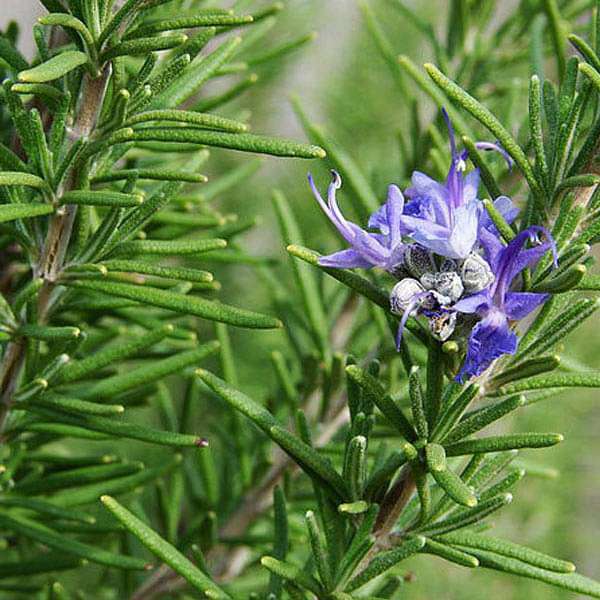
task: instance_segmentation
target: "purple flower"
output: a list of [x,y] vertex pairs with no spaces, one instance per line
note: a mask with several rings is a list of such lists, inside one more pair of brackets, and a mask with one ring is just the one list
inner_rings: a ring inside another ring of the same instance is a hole
[[316,187],[311,174],[307,176],[313,193],[326,215],[351,247],[319,259],[319,265],[337,268],[361,268],[380,267],[392,272],[402,260],[403,251],[401,217],[404,206],[404,198],[398,187],[394,185],[389,185],[387,199],[380,209],[369,218],[369,227],[379,230],[379,233],[367,232],[345,218],[339,208],[336,198],[336,192],[342,185],[341,177],[336,171],[332,171],[332,181],[328,187],[327,196],[327,202],[324,201]]
[[[446,111],[441,109],[447,125],[451,151],[451,165],[444,185],[438,182],[421,172],[414,172],[411,180],[412,186],[406,190],[406,196],[411,200],[407,204],[402,222],[413,239],[420,244],[439,255],[455,259],[465,259],[477,244],[480,221],[484,218],[482,203],[476,198],[479,184],[479,170],[475,169],[466,175],[466,160],[469,154],[465,151],[459,152],[456,146],[453,127]],[[511,167],[511,159],[499,145],[487,142],[479,142],[475,145],[482,150],[496,150],[502,154]]]
[[[556,251],[554,241],[546,229],[539,226],[532,226],[518,234],[506,247],[496,238],[494,243],[490,237],[486,258],[495,276],[495,280],[487,289],[462,299],[453,305],[453,309],[461,313],[478,315],[481,319],[473,328],[469,337],[466,359],[457,377],[458,381],[464,381],[467,377],[478,375],[490,366],[493,361],[504,354],[514,354],[518,344],[517,336],[510,328],[510,321],[519,320],[528,315],[548,298],[548,294],[541,293],[512,291],[511,287],[514,281],[526,267],[534,266],[547,251],[552,250],[556,261]],[[525,247],[527,241],[537,244],[530,248]],[[545,235],[546,241],[540,242],[539,234]]]
[[482,204],[477,198],[480,172],[476,169],[465,175],[466,167],[467,151],[458,152],[455,141],[454,130],[445,110],[442,111],[448,127],[452,159],[450,169],[443,185],[421,172],[414,172],[411,180],[412,186],[406,190],[406,196],[411,199],[406,208],[406,215],[402,217],[402,222],[414,240],[435,253],[449,258],[460,259],[465,258],[472,250],[476,242],[482,210]]

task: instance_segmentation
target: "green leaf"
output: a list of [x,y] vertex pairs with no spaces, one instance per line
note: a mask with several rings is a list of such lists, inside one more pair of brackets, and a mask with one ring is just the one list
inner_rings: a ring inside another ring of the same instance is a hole
[[139,169],[124,169],[112,170],[96,176],[92,180],[93,183],[102,183],[133,179],[142,180],[173,181],[191,183],[204,183],[209,179],[204,175],[199,173],[195,173],[179,170],[155,169]]
[[104,267],[110,272],[130,272],[156,276],[171,279],[201,283],[208,283],[213,281],[213,275],[209,272],[197,269],[182,267],[161,266],[154,263],[141,261],[113,259],[104,261],[97,266]]
[[600,90],[600,73],[593,67],[586,63],[580,63],[578,68],[581,73],[585,75],[598,90]]
[[235,84],[225,91],[219,94],[201,99],[193,106],[194,110],[201,112],[211,110],[220,107],[229,102],[235,99],[248,89],[256,84],[258,80],[258,76],[254,73],[249,75],[249,76]]
[[226,41],[207,56],[198,55],[181,71],[177,75],[173,82],[159,95],[154,97],[151,104],[152,107],[176,107],[192,97],[207,80],[211,78],[217,70],[229,61],[241,41],[240,37],[235,37]]
[[443,447],[437,444],[429,444],[425,448],[425,453],[428,469],[438,484],[456,503],[469,507],[473,507],[477,505],[477,499],[472,488],[464,483],[460,477],[447,467],[445,453]]
[[321,586],[318,581],[304,570],[288,562],[282,561],[270,556],[265,556],[261,558],[261,564],[270,571],[289,581],[290,581],[301,587],[314,593],[319,597],[323,596],[323,591]]
[[102,206],[117,207],[134,207],[143,203],[144,199],[143,194],[134,194],[115,192],[102,190],[98,191],[82,190],[64,192],[58,203],[65,205],[69,204],[78,205]]
[[344,500],[348,498],[349,494],[345,483],[335,470],[329,460],[321,456],[318,452],[282,427],[278,425],[274,425],[269,430],[270,437],[279,445],[304,469],[311,475],[316,477],[329,486],[338,499]]
[[121,7],[117,10],[108,23],[101,32],[98,41],[99,47],[118,30],[122,23],[126,22],[145,0],[126,0]]
[[321,580],[325,589],[329,590],[333,588],[333,579],[330,567],[330,559],[317,524],[317,521],[313,511],[307,511],[305,515],[305,519],[309,535],[313,559],[315,563]]
[[600,71],[600,59],[592,47],[583,39],[579,36],[575,34],[569,34],[568,39],[571,43],[586,60],[590,65],[596,69],[596,71]]
[[31,324],[24,324],[18,329],[18,334],[40,340],[49,341],[78,338],[82,331],[77,327],[66,326],[64,327],[53,327]]
[[[15,560],[3,560],[0,566],[0,578],[35,575],[64,570],[76,569],[86,564],[83,559],[70,555],[65,555],[54,553],[43,552],[39,555],[25,560],[22,557]],[[15,591],[7,589],[6,591]]]
[[[361,498],[364,484],[366,465],[367,439],[361,435],[357,435],[350,440],[347,447],[346,460],[345,460],[343,476],[348,485],[351,499],[356,501]],[[339,512],[346,512],[349,506],[346,504],[343,510],[338,507]],[[365,509],[369,507],[366,504]]]
[[35,175],[30,174],[28,173],[4,171],[6,172],[0,172],[0,186],[25,186],[40,189],[48,189],[48,183],[43,179]]
[[515,559],[505,557],[482,550],[474,549],[467,549],[477,557],[482,567],[488,568],[513,574],[531,579],[538,580],[563,589],[597,598],[600,598],[600,583],[578,574],[574,573],[565,574],[548,571],[522,562]]
[[16,71],[21,71],[27,69],[28,65],[27,61],[14,45],[3,35],[0,35],[0,59],[2,59],[11,67]]
[[205,358],[219,351],[219,342],[212,341],[185,352],[181,352],[164,359],[151,361],[150,363],[101,380],[80,391],[80,396],[85,399],[94,398],[111,398],[142,385],[159,380],[169,375],[179,372],[188,367],[196,365]]
[[552,446],[557,444],[564,440],[563,435],[556,433],[520,433],[502,436],[495,436],[463,441],[448,445],[445,449],[448,456],[457,456],[469,454],[495,452],[499,452],[507,450],[523,448],[540,448]]
[[410,460],[414,460],[418,454],[416,448],[407,442],[400,442],[401,450],[396,450],[390,454],[382,465],[371,473],[366,483],[364,494],[366,498],[376,498],[378,492],[382,489],[387,489],[387,486],[400,467]]
[[530,137],[533,143],[536,161],[536,166],[541,180],[545,185],[549,185],[549,170],[547,162],[545,145],[542,124],[542,108],[541,104],[542,100],[540,81],[538,75],[533,75],[530,80],[529,97],[529,117]]
[[554,370],[560,365],[560,356],[543,356],[529,359],[522,362],[512,367],[503,370],[492,378],[493,386],[502,386],[511,382]]
[[33,511],[40,514],[64,520],[92,524],[96,521],[94,517],[82,511],[64,508],[56,505],[49,501],[10,494],[0,498],[0,506],[14,507],[29,511]]
[[73,50],[69,50],[61,53],[40,64],[35,67],[19,72],[18,77],[19,81],[30,83],[42,83],[55,80],[63,76],[82,65],[88,63],[88,56],[82,52]]
[[543,0],[542,5],[547,17],[550,28],[552,42],[554,49],[554,55],[556,59],[559,77],[562,79],[565,73],[566,38],[560,13],[557,5],[556,0]]
[[156,306],[185,314],[190,314],[210,320],[222,322],[241,327],[264,329],[271,329],[281,327],[280,321],[272,317],[195,297],[161,289],[124,283],[95,281],[65,281],[65,285],[128,299],[145,304]]
[[482,501],[486,500],[512,489],[527,473],[525,469],[515,468],[497,482],[487,488],[479,494],[479,500]]
[[[456,512],[444,519],[419,528],[418,531],[427,535],[437,535],[464,528],[480,521],[511,502],[513,497],[509,492],[495,497],[488,500],[479,502],[477,506],[468,510],[464,509]],[[465,552],[470,552],[466,548]]]
[[[479,393],[481,388],[476,384],[470,384],[462,389],[458,394],[447,399],[443,405],[441,413],[430,437],[432,441],[442,440],[445,436],[458,421],[466,409]],[[446,389],[455,389],[450,387]]]
[[231,597],[220,588],[204,573],[200,570],[179,551],[148,526],[110,496],[102,495],[101,501],[117,520],[149,550],[182,577],[196,589],[210,598],[219,599],[226,599]]
[[92,35],[84,23],[75,17],[65,13],[52,13],[38,18],[39,24],[51,26],[60,26],[72,29],[81,35],[81,37],[86,44],[89,50],[93,50],[95,46],[94,40]]
[[477,558],[469,554],[444,543],[440,543],[439,539],[435,540],[426,537],[426,542],[421,552],[435,555],[457,564],[470,568],[475,568],[479,566],[479,562]]
[[161,121],[187,123],[193,126],[197,126],[201,128],[214,129],[236,133],[244,132],[248,130],[248,126],[244,123],[216,115],[194,111],[182,110],[162,109],[164,110],[152,110],[135,114],[127,118],[123,126],[128,126],[155,121]]
[[424,547],[426,541],[423,536],[415,536],[400,543],[398,547],[388,551],[382,552],[375,556],[364,570],[351,580],[346,589],[351,592],[361,587],[371,580],[387,571],[409,556],[418,552]]
[[326,157],[325,151],[320,147],[277,138],[244,133],[237,134],[180,127],[174,128],[164,128],[156,127],[133,130],[124,129],[117,132],[108,140],[111,144],[115,143],[152,141],[159,142],[198,144],[204,146],[212,146],[254,153],[260,153],[274,156],[304,158],[309,159]]
[[502,146],[514,160],[523,173],[534,195],[540,195],[540,188],[527,157],[519,145],[495,116],[484,106],[454,82],[448,78],[432,64],[426,63],[425,69],[434,82],[453,100],[459,104],[477,120],[494,134]]
[[144,570],[147,566],[146,562],[137,558],[116,554],[63,536],[49,528],[37,522],[21,516],[9,515],[0,511],[0,525],[3,527],[64,553],[78,556],[92,562],[120,569]]
[[327,484],[340,499],[344,500],[348,498],[348,492],[344,481],[334,469],[329,461],[321,456],[318,451],[306,444],[283,428],[270,412],[243,393],[230,386],[224,381],[213,374],[202,369],[198,369],[196,373],[208,387],[226,402],[250,419],[261,429],[277,443],[302,467]]
[[249,15],[219,14],[200,14],[169,19],[159,19],[144,22],[142,26],[134,30],[127,35],[128,38],[138,37],[170,30],[187,29],[199,27],[216,26],[230,26],[247,24],[253,22],[253,17]]
[[166,241],[156,240],[137,240],[120,244],[113,254],[124,255],[176,255],[197,254],[217,249],[221,249],[227,247],[227,241],[222,239],[199,239]]
[[400,408],[389,394],[386,394],[382,386],[374,377],[364,370],[354,365],[350,365],[346,368],[346,372],[353,381],[358,384],[366,395],[381,411],[394,427],[396,427],[403,437],[409,441],[413,441],[417,438],[414,429]]
[[560,373],[538,376],[507,384],[499,388],[496,394],[501,395],[517,393],[533,390],[542,390],[552,388],[585,387],[589,387],[593,388],[600,387],[600,374],[592,372],[590,373]]
[[581,264],[577,264],[552,277],[532,286],[531,290],[535,292],[550,293],[560,293],[565,292],[577,287],[585,276],[587,271],[586,265]]
[[505,400],[478,410],[468,415],[455,427],[450,432],[444,439],[445,445],[454,442],[470,435],[482,429],[525,404],[526,400],[524,396],[514,396]]
[[[82,414],[77,417],[68,416],[57,412],[44,410],[43,412],[58,422],[121,438],[123,437],[158,445],[181,447],[196,447],[206,444],[205,440],[197,436],[166,431],[163,431],[116,419]],[[41,409],[35,408],[36,412],[41,412]]]
[[26,423],[19,428],[24,431],[46,434],[62,437],[71,437],[81,439],[97,441],[105,441],[110,439],[110,436],[93,431],[82,427],[74,426],[63,423],[47,421],[38,421],[30,423]]
[[581,290],[594,291],[600,291],[600,275],[586,274],[580,283],[578,284],[577,289]]
[[121,56],[127,56],[146,55],[151,52],[171,49],[181,45],[187,41],[188,37],[184,34],[174,34],[170,35],[142,38],[120,42],[104,51],[100,57],[101,63]]
[[280,424],[268,410],[243,393],[229,385],[223,380],[211,373],[202,369],[198,369],[196,373],[201,380],[221,398],[235,409],[243,414],[255,423],[261,429],[269,435],[270,428]]
[[409,374],[409,392],[414,423],[418,438],[428,439],[428,424],[425,412],[424,403],[424,397],[419,376],[419,367],[414,365]]
[[443,535],[440,539],[452,544],[480,549],[511,558],[513,558],[539,568],[561,573],[570,573],[575,571],[575,565],[569,562],[555,558],[527,547],[508,541],[494,537],[466,531],[454,532]]
[[[284,560],[287,554],[289,545],[289,531],[286,499],[283,491],[278,484],[273,490],[274,533],[273,550],[274,557],[279,560]],[[268,593],[273,595],[277,598],[281,597],[282,580],[279,575],[272,573],[269,583],[269,588]]]
[[114,495],[128,493],[139,488],[142,488],[180,465],[182,460],[181,455],[177,454],[158,467],[152,468],[142,468],[142,470],[131,475],[109,479],[105,478],[99,482],[83,485],[57,493],[52,496],[52,502],[64,507],[69,507],[92,503],[96,503],[99,497],[104,493],[109,493]]
[[110,365],[118,363],[159,342],[173,331],[173,325],[165,324],[152,331],[139,336],[127,336],[127,340],[122,340],[82,359],[69,362],[61,372],[59,383],[67,383],[84,378]]
[[571,307],[567,308],[556,315],[551,320],[546,319],[539,324],[546,324],[538,330],[531,336],[533,339],[524,339],[518,348],[515,360],[519,360],[541,354],[549,349],[562,342],[566,335],[586,319],[590,317],[600,306],[600,299],[583,299],[572,303]]
[[0,205],[0,223],[11,221],[18,219],[30,218],[50,214],[54,212],[54,207],[49,204],[9,204],[5,205]]
[[125,410],[124,406],[117,404],[104,404],[86,401],[75,398],[53,394],[46,393],[29,400],[26,404],[54,409],[68,414],[81,415],[109,415],[122,414]]
[[17,482],[15,489],[18,494],[37,495],[67,488],[72,488],[95,482],[107,482],[112,478],[125,476],[140,472],[144,468],[144,464],[140,462],[122,463],[117,462],[113,464],[105,464],[84,466],[48,474],[40,478],[29,481]]

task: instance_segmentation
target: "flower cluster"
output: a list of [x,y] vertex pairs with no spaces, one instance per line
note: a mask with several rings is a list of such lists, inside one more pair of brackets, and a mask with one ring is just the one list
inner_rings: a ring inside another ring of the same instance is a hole
[[[309,173],[309,182],[315,198],[351,248],[320,258],[320,265],[335,268],[382,268],[398,280],[390,294],[390,310],[401,317],[396,342],[400,345],[405,324],[410,316],[422,315],[427,318],[432,335],[443,342],[456,335],[468,338],[465,361],[457,377],[461,381],[481,373],[497,358],[516,351],[518,340],[511,326],[512,322],[524,318],[547,299],[547,294],[518,291],[523,270],[534,266],[547,251],[556,252],[550,235],[543,227],[533,226],[521,232],[506,245],[478,198],[479,170],[474,169],[467,173],[467,153],[457,151],[452,124],[443,110],[449,133],[452,162],[445,182],[441,183],[420,172],[413,173],[410,186],[403,194],[396,185],[389,185],[386,202],[370,217],[366,231],[344,217],[337,203],[336,192],[341,186],[341,178],[335,170],[324,201]],[[513,223],[519,212],[507,196],[499,196],[493,205],[508,223]],[[498,150],[510,162],[503,149],[492,143],[479,143],[479,148]]]

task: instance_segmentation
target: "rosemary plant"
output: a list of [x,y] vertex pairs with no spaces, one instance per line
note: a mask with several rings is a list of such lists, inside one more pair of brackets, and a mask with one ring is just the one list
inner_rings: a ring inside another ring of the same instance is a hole
[[[539,469],[517,454],[561,443],[561,433],[511,432],[518,413],[569,388],[600,387],[600,375],[559,356],[564,338],[597,310],[600,277],[591,274],[593,244],[600,240],[598,149],[600,142],[600,3],[521,0],[518,10],[496,12],[496,2],[450,1],[445,38],[401,1],[361,3],[365,29],[389,71],[411,125],[400,133],[402,168],[381,204],[377,181],[294,100],[295,111],[313,145],[250,133],[243,93],[256,82],[255,68],[276,75],[282,57],[313,39],[304,31],[270,42],[283,5],[240,0],[231,8],[199,0],[40,0],[48,11],[34,27],[35,59],[30,63],[17,49],[18,26],[12,24],[1,34],[0,233],[2,273],[0,280],[0,593],[9,598],[316,598],[324,600],[408,597],[405,560],[427,553],[465,568],[500,571],[592,597],[600,597],[600,584],[576,572],[574,563],[487,532],[497,512],[509,505],[519,481]],[[218,160],[222,150],[320,161],[335,169],[324,199],[320,175],[296,183],[294,197],[318,204],[345,241],[325,256],[304,246],[309,231],[282,191],[273,190],[273,206],[289,261],[282,267],[245,251],[237,237],[256,226],[255,219],[219,212],[212,201],[241,187],[260,165],[253,157],[233,169]],[[414,28],[431,47],[433,62],[421,66],[396,52],[379,10]],[[245,293],[227,304],[213,271],[223,278],[242,264],[254,269]],[[241,352],[235,342],[239,329],[280,329],[276,341],[265,332],[252,332],[253,353]],[[436,107],[426,125],[419,111],[423,91]],[[358,222],[348,221],[339,205],[347,198]],[[249,368],[254,378],[249,396],[239,374]],[[517,84],[505,85],[496,75],[506,70]]]

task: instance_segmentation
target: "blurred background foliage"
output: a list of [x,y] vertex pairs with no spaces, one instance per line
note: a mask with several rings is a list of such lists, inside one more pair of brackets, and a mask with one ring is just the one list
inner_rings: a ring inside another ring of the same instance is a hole
[[[412,87],[422,124],[429,123],[438,108],[407,79],[400,85],[376,49],[358,4],[352,0],[287,0],[272,42],[293,38],[308,30],[317,32],[316,39],[272,64],[254,66],[262,84],[251,87],[241,100],[230,103],[221,113],[227,116],[239,116],[240,106],[251,107],[253,130],[301,139],[304,134],[290,104],[290,95],[296,95],[311,118],[323,126],[363,169],[382,201],[389,182],[405,186],[412,166],[401,156],[399,134],[410,140],[414,127],[414,107],[402,86]],[[496,519],[495,534],[576,562],[581,573],[600,579],[598,555],[600,491],[600,470],[597,459],[600,454],[600,404],[595,390],[581,389],[531,407],[501,427],[515,431],[563,431],[565,442],[536,456],[547,476],[530,477],[521,486],[512,506]],[[250,254],[270,258],[279,263],[274,269],[282,283],[292,279],[286,251],[279,235],[271,198],[274,187],[284,191],[302,228],[306,245],[325,253],[339,247],[339,242],[311,195],[306,180],[307,162],[265,160],[254,178],[219,195],[214,205],[224,214],[234,210],[241,218],[256,217],[260,224],[239,239]],[[535,582],[485,570],[464,569],[432,556],[421,555],[402,564],[408,580],[401,597],[411,600],[478,600],[484,597],[518,600],[525,598],[568,599],[580,596]],[[239,386],[250,395],[263,393],[266,381],[277,388],[269,354],[286,344],[282,332],[230,330],[234,354],[245,359],[238,362]],[[390,0],[372,0],[368,3],[384,27],[396,55],[406,54],[418,65],[435,60],[433,49]],[[263,278],[255,266],[221,265],[216,268],[223,288],[220,296],[224,302],[270,312]],[[485,75],[491,83],[510,83],[516,92],[507,94],[492,91],[486,100],[498,115],[524,114],[527,107],[528,66],[526,61],[519,63],[506,62]],[[594,318],[564,342],[573,355],[591,368],[600,368],[599,317]],[[445,36],[447,4],[444,0],[404,1],[441,36]],[[214,153],[207,174],[215,178],[243,163],[230,153]],[[208,434],[215,425],[206,402],[197,410],[193,421],[199,434]],[[130,459],[143,458],[150,463],[160,459],[161,448],[131,443]],[[309,165],[321,183],[327,179],[328,159]],[[17,1],[2,0],[3,20],[17,16]],[[518,9],[519,2],[492,2],[499,14]],[[419,169],[435,173],[433,163],[421,161]],[[87,441],[69,441],[71,449],[86,447]],[[343,210],[353,215],[341,192]],[[98,451],[103,443],[110,452],[110,443],[96,442]],[[505,125],[517,135],[509,120]],[[527,31],[522,42],[527,47]]]

